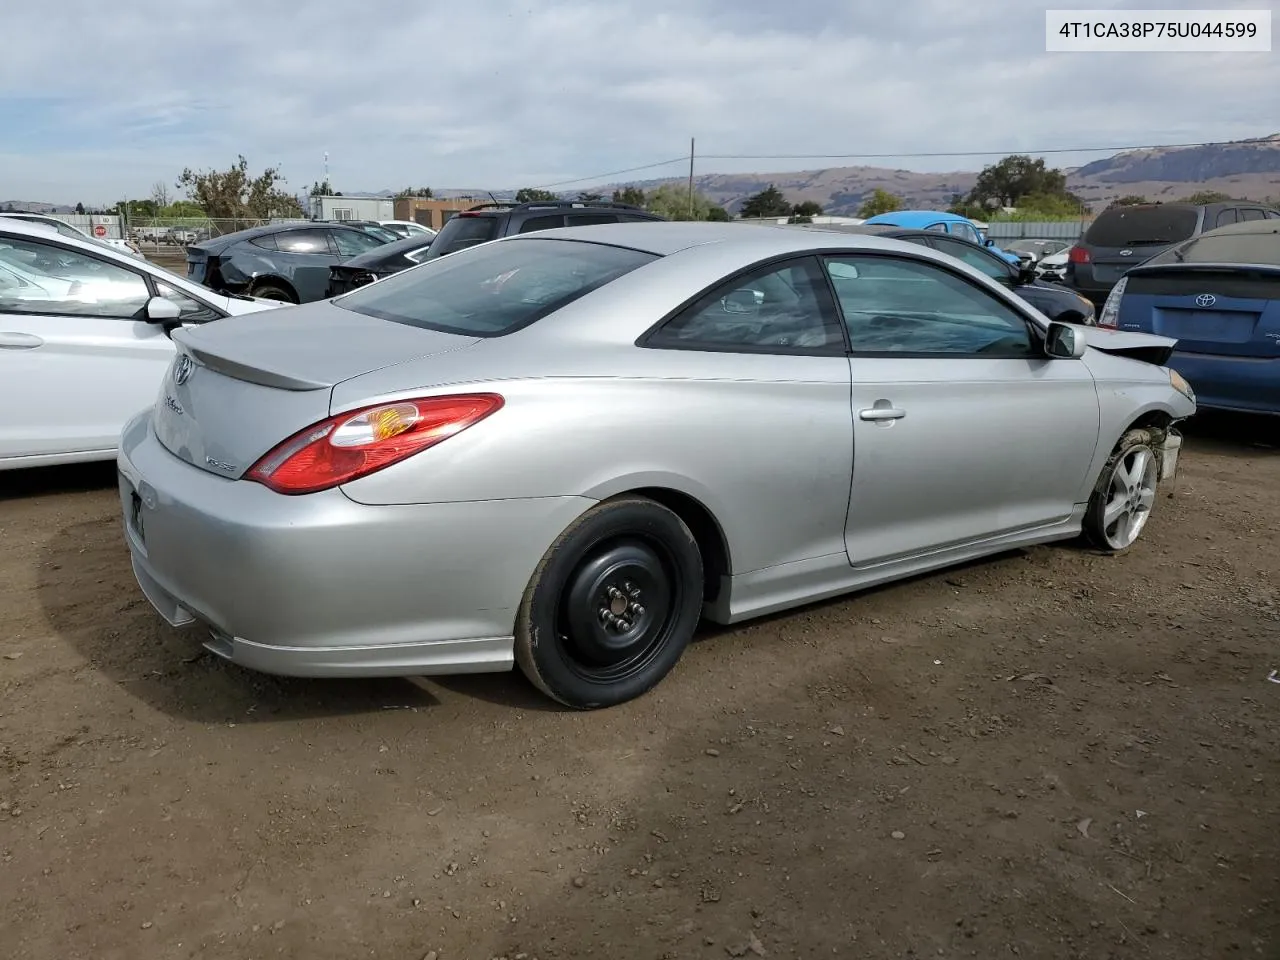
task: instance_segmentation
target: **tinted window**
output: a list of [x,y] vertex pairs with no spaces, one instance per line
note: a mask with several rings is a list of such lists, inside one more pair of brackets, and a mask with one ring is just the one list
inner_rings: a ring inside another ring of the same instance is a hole
[[1247,221],[1262,220],[1266,218],[1263,210],[1259,208],[1248,208],[1238,211],[1240,221]]
[[889,353],[917,355],[1023,357],[1036,353],[1026,322],[1017,312],[992,295],[941,268],[918,261],[874,256],[829,257],[827,264],[855,353]]
[[579,226],[599,224],[614,223],[618,222],[618,215],[610,214],[598,214],[594,213],[584,214],[578,214],[577,213],[567,215],[567,226]]
[[331,253],[328,240],[328,231],[316,230],[298,230],[275,235],[277,248],[283,252],[298,254],[320,254],[327,255]]
[[0,240],[0,266],[6,267],[10,282],[0,293],[0,310],[23,313],[102,317],[124,319],[136,316],[151,296],[143,277],[134,272],[59,246],[10,237]]
[[186,323],[203,323],[220,318],[223,315],[210,306],[180,292],[169,284],[161,282],[156,282],[156,289],[158,295],[174,302],[181,308],[180,321]]
[[1090,245],[1102,247],[1125,247],[1143,244],[1168,244],[1187,239],[1195,232],[1199,217],[1198,210],[1193,207],[1155,206],[1129,206],[1103,211],[1084,234],[1084,241]]
[[376,237],[364,232],[353,230],[334,230],[331,234],[338,251],[339,255],[346,257],[355,256],[383,246],[383,242]]
[[564,226],[564,215],[556,215],[531,217],[523,221],[519,228],[519,234],[527,233]]
[[431,259],[428,264],[388,278],[333,301],[345,309],[394,322],[471,336],[496,336],[527,325],[658,257],[649,253],[598,244],[534,239],[504,241],[457,256]]
[[807,258],[765,268],[710,291],[649,338],[648,345],[767,350],[790,352],[799,350],[824,352],[843,351],[844,342],[818,262]]
[[1146,262],[1153,264],[1186,262],[1191,263],[1248,263],[1280,265],[1280,228],[1269,224],[1259,229],[1269,232],[1250,233],[1228,232],[1219,234],[1215,232],[1203,234],[1179,246],[1163,252]]
[[442,227],[432,244],[430,256],[435,257],[494,239],[497,235],[498,218],[493,216],[455,216]]
[[934,245],[940,252],[950,255],[979,270],[988,276],[1003,282],[1010,282],[1012,273],[1004,261],[980,248],[949,238],[939,237],[934,239]]
[[1233,224],[1239,221],[1235,209],[1224,209],[1218,213],[1213,227],[1218,227]]
[[273,251],[277,250],[277,238],[275,234],[268,234],[251,239],[248,243],[262,248]]

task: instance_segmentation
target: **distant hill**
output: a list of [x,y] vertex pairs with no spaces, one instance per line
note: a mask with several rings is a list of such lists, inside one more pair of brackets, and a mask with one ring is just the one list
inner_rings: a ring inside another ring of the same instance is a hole
[[[1280,133],[1264,138],[1208,146],[1124,152],[1068,171],[1067,187],[1096,209],[1121,196],[1135,194],[1167,202],[1208,189],[1247,199],[1280,198]],[[746,197],[773,184],[793,202],[816,200],[828,214],[855,214],[864,198],[878,188],[902,196],[908,206],[929,209],[946,207],[953,193],[966,194],[976,182],[977,172],[923,173],[858,165],[796,172],[695,175],[695,188],[734,213]],[[614,184],[595,190],[607,195],[616,187],[631,185],[650,189],[666,183],[685,184],[685,177]]]
[[42,202],[19,200],[0,200],[0,212],[19,212],[48,214],[53,213],[71,214],[75,212],[75,206]]

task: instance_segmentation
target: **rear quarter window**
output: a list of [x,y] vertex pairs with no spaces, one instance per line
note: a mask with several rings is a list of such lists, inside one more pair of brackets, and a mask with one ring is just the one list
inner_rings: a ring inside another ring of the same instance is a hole
[[1197,208],[1155,206],[1157,207],[1122,207],[1102,212],[1086,232],[1083,239],[1086,244],[1099,247],[1125,247],[1142,244],[1172,244],[1188,239],[1195,233],[1199,217]]
[[494,239],[497,235],[499,218],[492,216],[466,216],[456,215],[445,223],[432,244],[430,256],[434,257],[453,252]]
[[456,256],[436,258],[415,269],[392,276],[334,301],[341,308],[387,321],[468,336],[490,337],[502,335],[529,325],[598,288],[658,258],[656,254],[620,247],[574,241],[523,238],[506,240]]

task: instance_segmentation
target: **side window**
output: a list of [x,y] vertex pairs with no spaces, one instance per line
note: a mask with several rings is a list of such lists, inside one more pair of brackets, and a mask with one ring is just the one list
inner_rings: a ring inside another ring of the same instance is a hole
[[204,323],[221,318],[222,314],[217,311],[212,307],[197,300],[179,291],[169,284],[155,280],[156,291],[159,296],[172,301],[179,306],[181,311],[179,319],[181,323]]
[[1241,221],[1248,221],[1261,220],[1265,219],[1265,214],[1263,210],[1259,208],[1246,208],[1239,211],[1239,216]]
[[819,264],[810,257],[762,268],[710,291],[655,332],[648,340],[648,346],[757,351],[781,353],[843,353],[845,343]]
[[358,255],[384,245],[377,237],[355,230],[334,230],[331,234],[340,256],[349,257]]
[[951,234],[976,243],[981,242],[976,231],[970,224],[957,221],[951,223],[950,228]]
[[1267,213],[1267,217],[1271,219],[1280,219],[1280,211],[1268,210]]
[[611,214],[583,213],[567,214],[567,226],[580,226],[611,223],[617,223],[618,219],[617,215]]
[[1025,320],[1012,308],[989,293],[937,266],[906,258],[850,255],[827,258],[826,265],[847,327],[853,353],[875,355],[1024,357],[1038,353]]
[[1215,223],[1215,227],[1220,227],[1226,225],[1233,224],[1237,222],[1236,210],[1231,208],[1222,210],[1218,213]]
[[279,251],[297,254],[318,254],[327,255],[331,253],[326,231],[316,230],[298,230],[276,234],[276,246]]
[[250,239],[249,244],[273,251],[277,250],[277,238],[275,234],[268,234]]
[[934,239],[934,246],[941,252],[948,254],[977,269],[993,279],[1006,283],[1011,281],[1011,272],[1001,259],[988,253],[983,249],[949,238],[940,238]]
[[947,234],[947,224],[944,222],[938,222],[929,225],[923,229],[932,232]]
[[527,219],[522,223],[518,232],[522,234],[532,232],[564,226],[564,215],[557,214],[549,216],[531,217]]
[[143,277],[129,270],[63,247],[32,240],[9,237],[0,248],[0,265],[22,282],[0,293],[0,310],[23,313],[129,319],[138,315],[151,295]]

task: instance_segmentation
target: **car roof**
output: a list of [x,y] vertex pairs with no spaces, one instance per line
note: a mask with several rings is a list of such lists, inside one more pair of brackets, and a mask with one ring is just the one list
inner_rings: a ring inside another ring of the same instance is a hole
[[927,210],[904,210],[880,214],[867,219],[866,223],[870,225],[890,224],[905,227],[921,227],[938,222],[963,222],[972,224],[972,221],[965,217],[945,211]]
[[858,247],[866,249],[892,251],[910,250],[913,254],[928,249],[889,237],[863,232],[852,245],[846,233],[817,229],[796,231],[787,225],[699,221],[672,221],[656,220],[555,228],[517,235],[490,242],[505,243],[538,239],[586,241],[629,248],[665,257],[694,247],[716,244],[722,249],[736,247],[746,256],[762,258],[817,249]]
[[1264,220],[1249,220],[1222,226],[1204,232],[1199,236],[1234,235],[1258,235],[1272,233],[1280,233],[1280,220],[1272,219]]
[[85,250],[96,255],[101,255],[105,251],[122,262],[134,265],[138,259],[125,254],[119,249],[92,237],[67,235],[56,231],[45,221],[29,221],[14,217],[0,217],[0,230],[17,234],[23,234],[45,240],[56,240],[71,247]]

